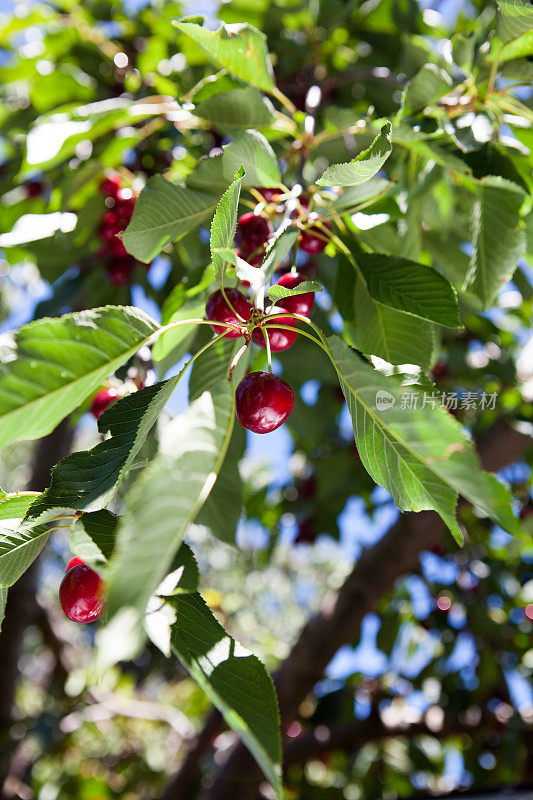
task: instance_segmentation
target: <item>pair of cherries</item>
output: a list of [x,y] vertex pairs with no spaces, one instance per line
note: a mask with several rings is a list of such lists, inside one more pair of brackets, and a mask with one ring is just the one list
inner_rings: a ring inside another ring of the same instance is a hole
[[59,597],[61,606],[66,616],[72,621],[83,623],[93,622],[103,615],[105,608],[105,583],[97,572],[84,563],[80,558],[74,557],[66,567],[66,572],[59,589]]
[[135,263],[134,259],[128,254],[118,234],[122,233],[130,222],[135,206],[135,200],[130,190],[122,187],[122,182],[119,175],[111,175],[102,181],[100,185],[100,191],[105,196],[108,209],[103,218],[99,230],[99,235],[103,243],[98,254],[108,259],[106,271],[109,281],[115,286],[121,286],[126,285],[130,282]]
[[[238,249],[237,254],[253,266],[259,266],[265,254],[267,244],[274,231],[271,221],[268,217],[252,212],[248,212],[239,218],[236,229],[235,240]],[[317,255],[324,250],[327,242],[322,229],[317,225],[312,225],[299,233],[299,248],[309,255]],[[263,188],[258,190],[268,203],[275,202],[279,194],[275,189]],[[309,204],[309,200],[303,196],[300,200],[300,204],[306,215]],[[328,228],[332,227],[329,222],[325,221],[323,225]]]
[[[253,432],[262,434],[272,432],[287,420],[294,407],[294,392],[289,384],[277,376],[265,371],[249,373],[239,384],[236,391],[236,411],[237,417],[242,426]],[[252,306],[246,297],[237,289],[227,288],[224,295],[219,289],[209,297],[206,307],[206,316],[216,334],[224,333],[225,328],[215,322],[222,322],[234,326],[225,333],[225,338],[238,338],[242,333],[242,326],[252,318]],[[266,349],[265,332],[268,337],[270,347],[275,353],[288,349],[295,341],[298,332],[275,327],[255,328],[252,334],[252,341]],[[309,316],[314,304],[314,292],[309,292],[284,298],[277,304],[290,313]],[[279,278],[278,285],[293,289],[306,279],[299,273],[287,273]],[[277,321],[281,324],[294,326],[294,319],[280,317]]]
[[[209,297],[206,307],[206,316],[209,321],[227,323],[235,326],[235,329],[227,329],[226,338],[237,338],[242,335],[241,326],[252,318],[252,306],[246,297],[237,289],[227,288],[225,292],[228,303],[220,289]],[[278,306],[293,314],[299,314],[303,316],[310,316],[314,303],[314,292],[310,292],[285,298],[278,302]],[[297,336],[297,332],[273,326],[265,329],[271,351],[276,352],[284,351],[293,345]],[[279,278],[278,285],[288,289],[294,289],[307,278],[298,273],[287,273]],[[252,334],[252,340],[262,348],[266,350],[266,342],[262,328],[255,328]],[[294,320],[290,318],[280,317],[275,320],[280,325],[294,327]],[[220,334],[225,330],[222,326],[213,323],[212,327],[215,333]],[[235,311],[240,316],[241,320],[236,316]]]

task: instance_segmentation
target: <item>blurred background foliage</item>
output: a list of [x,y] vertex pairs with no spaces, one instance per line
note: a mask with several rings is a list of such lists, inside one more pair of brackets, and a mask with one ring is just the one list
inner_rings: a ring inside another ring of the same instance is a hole
[[[446,164],[459,157],[478,177],[494,173],[530,188],[532,132],[519,121],[531,119],[532,53],[507,63],[497,87],[509,87],[506,117],[477,92],[487,79],[482,49],[494,30],[497,5],[491,2],[388,0],[232,0],[227,3],[100,0],[8,3],[0,19],[0,228],[2,234],[0,316],[4,332],[31,318],[86,307],[132,302],[158,318],[165,299],[176,284],[196,286],[209,259],[206,231],[192,232],[148,267],[135,263],[131,285],[114,286],[99,251],[98,230],[106,205],[98,188],[106,169],[118,170],[135,192],[149,176],[161,173],[173,181],[188,177],[199,159],[223,145],[231,131],[211,126],[189,128],[181,110],[160,111],[169,98],[183,98],[212,68],[196,45],[171,25],[173,18],[198,12],[230,23],[248,21],[266,32],[279,86],[303,114],[309,86],[319,84],[323,95],[317,123],[326,134],[302,173],[308,179],[331,161],[344,161],[368,141],[368,135],[342,132],[371,110],[376,118],[397,113],[404,85],[426,64],[459,64],[472,79],[469,108],[478,124],[461,127],[448,115],[457,151],[397,139],[408,152],[394,163],[400,185],[410,185],[409,195],[394,191],[371,208],[385,219],[358,220],[362,240],[387,252],[416,252],[422,260],[436,259],[452,274],[463,274],[468,254],[452,259],[452,243],[466,241],[473,198],[454,185]],[[470,535],[464,550],[438,536],[417,567],[364,619],[360,639],[342,648],[286,735],[295,742],[310,728],[381,718],[391,728],[405,727],[405,734],[365,741],[355,750],[319,753],[287,768],[288,796],[310,800],[368,800],[533,781],[531,673],[533,669],[532,487],[531,458],[506,469],[503,475],[513,486],[529,536],[515,541],[467,508],[462,512]],[[359,461],[343,398],[316,351],[300,341],[283,356],[283,375],[297,391],[297,408],[289,423],[264,442],[250,435],[242,467],[245,512],[237,529],[238,550],[212,537],[208,525],[195,525],[188,538],[199,559],[203,594],[224,625],[273,669],[283,659],[306,619],[344,579],[362,550],[378,541],[398,516],[390,495],[375,486]],[[44,800],[131,800],[157,796],[186,753],[186,741],[200,729],[209,707],[203,693],[150,645],[136,661],[97,675],[92,660],[92,631],[73,626],[61,616],[55,596],[67,556],[65,540],[57,537],[47,551],[40,579],[37,614],[25,635],[16,700],[13,761],[5,796]],[[444,333],[437,346],[433,376],[440,391],[499,393],[495,410],[459,406],[455,413],[477,438],[501,415],[527,423],[533,418],[532,270],[524,259],[514,278],[487,314],[466,313],[464,329]],[[324,255],[304,265],[328,288],[317,300],[316,323],[338,328],[343,300],[342,264]],[[30,447],[24,444],[5,449],[0,467],[0,485],[11,491],[29,480]],[[201,764],[205,776],[214,770],[234,738],[223,732]],[[76,450],[98,441],[94,420],[82,414],[76,431]],[[162,374],[194,346],[189,338],[157,366]],[[167,414],[174,414],[186,405],[186,386],[174,395]],[[145,367],[136,360],[118,378],[135,380]],[[269,125],[263,131],[275,149],[284,132]],[[527,249],[531,263],[533,235],[530,224]],[[427,117],[425,133],[435,128],[436,118]],[[40,226],[39,238],[27,239]]]

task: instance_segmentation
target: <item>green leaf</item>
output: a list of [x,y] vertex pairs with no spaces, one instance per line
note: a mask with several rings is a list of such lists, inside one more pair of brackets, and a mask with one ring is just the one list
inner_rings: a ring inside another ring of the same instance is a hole
[[27,519],[28,524],[50,519],[65,510],[98,511],[106,506],[114,492],[118,483],[128,470],[176,385],[178,380],[178,376],[142,389],[116,401],[98,419],[98,430],[103,434],[110,432],[110,436],[90,450],[73,453],[61,460],[52,471],[51,485],[35,502],[30,509]]
[[273,240],[269,244],[265,256],[261,265],[261,270],[264,275],[265,283],[270,280],[276,268],[289,252],[296,243],[299,233],[297,228],[289,224],[286,228],[280,227],[275,233]]
[[218,30],[214,32],[192,22],[178,20],[173,23],[181,31],[192,37],[214,62],[227,69],[229,73],[251,85],[268,92],[275,92],[275,86],[272,75],[272,69],[266,46],[266,36],[260,31],[251,25],[245,23],[228,25],[222,24]]
[[157,329],[156,323],[142,311],[136,308],[109,306],[65,315],[60,318],[38,320],[22,327],[15,334],[2,337],[0,349],[0,447],[20,439],[34,439],[46,435],[65,417],[95,391],[104,380],[148,341]]
[[[429,401],[425,405],[422,401],[413,409],[402,403],[402,390],[394,380],[381,374],[364,361],[338,337],[331,337],[328,341],[334,365],[338,373],[352,418],[357,448],[364,465],[374,479],[391,493],[400,509],[416,511],[432,509],[438,512],[458,541],[463,539],[454,515],[458,492],[510,533],[519,532],[519,525],[512,512],[509,492],[495,477],[481,469],[471,443],[456,420],[440,406],[440,396],[433,400],[434,409]],[[412,393],[413,387],[407,386],[404,391]]]
[[355,186],[372,179],[381,168],[392,152],[391,137],[391,125],[388,121],[381,129],[380,133],[374,140],[370,146],[350,162],[342,164],[334,164],[327,169],[318,180],[317,184],[321,186]]
[[[109,566],[110,574],[108,609],[111,616],[126,608],[132,611],[137,629],[149,598],[165,575],[188,527],[194,520],[208,495],[224,460],[234,423],[234,387],[226,378],[234,346],[228,347],[223,354],[225,370],[224,377],[213,385],[212,392],[204,391],[189,407],[187,411],[168,423],[161,441],[159,453],[138,478],[126,496],[126,507],[119,526],[116,549]],[[197,360],[211,361],[211,348]],[[212,377],[212,371],[208,371],[208,384]]]
[[194,114],[199,117],[207,120],[214,126],[224,131],[239,128],[260,128],[268,126],[274,120],[274,110],[271,104],[257,89],[250,87],[233,89],[233,90],[213,95],[195,107]]
[[508,42],[500,48],[496,48],[492,56],[492,60],[496,60],[500,63],[524,57],[530,57],[533,52],[533,29],[525,32],[514,40]]
[[311,292],[318,292],[323,291],[324,286],[314,281],[304,281],[293,289],[277,285],[270,287],[267,292],[268,297],[273,301],[277,301],[284,298],[306,293]]
[[118,516],[104,509],[96,512],[82,514],[71,529],[69,546],[73,553],[91,566],[96,567],[102,566],[111,558],[115,545]]
[[73,65],[64,63],[56,64],[54,69],[48,74],[41,75],[37,73],[31,84],[30,95],[31,103],[39,115],[66,103],[87,102],[93,99],[95,93],[96,83],[89,75]]
[[260,766],[273,788],[278,799],[282,800],[280,723],[275,689],[271,679],[262,663],[231,638],[221,626],[198,593],[183,595],[172,600],[171,605],[176,611],[176,620],[172,627],[171,646],[173,652],[223,715],[229,726],[237,732]]
[[378,356],[393,364],[416,364],[427,370],[432,365],[435,348],[435,332],[432,324],[381,304],[371,298],[361,280],[357,280],[355,288],[355,304],[354,325],[357,347],[365,354]]
[[500,12],[498,20],[498,36],[504,42],[508,42],[520,36],[533,28],[533,9],[529,0],[498,0],[498,4],[500,8]]
[[244,167],[240,166],[236,173],[233,181],[220,200],[216,208],[211,227],[210,245],[212,260],[215,270],[217,280],[222,283],[227,265],[227,260],[217,250],[230,248],[233,244],[236,229],[238,208],[241,186],[245,172]]
[[222,154],[201,159],[194,170],[188,177],[186,182],[188,187],[196,190],[210,192],[224,192],[232,181],[237,170],[243,165],[246,173],[243,178],[242,187],[249,187],[265,186],[270,187],[278,186],[281,181],[279,166],[274,151],[264,136],[259,131],[247,130],[237,135],[232,142],[224,147]]
[[376,253],[370,254],[360,253],[355,256],[357,264],[365,279],[367,290],[373,299],[390,307],[447,327],[455,327],[460,324],[458,303],[455,291],[447,279],[431,267],[403,258]]
[[30,531],[23,530],[19,527],[31,504],[38,495],[33,492],[6,494],[0,502],[0,586],[7,587],[15,583],[37,557],[46,543],[50,530],[48,526],[42,525]]
[[216,206],[218,198],[212,193],[195,191],[187,187],[175,186],[158,174],[149,178],[136,203],[133,216],[123,236],[123,243],[129,253],[142,262],[149,263],[166,245],[179,239],[189,232],[203,224],[210,218]]
[[472,241],[474,248],[466,287],[481,301],[483,309],[491,306],[501,288],[512,276],[526,248],[525,233],[520,227],[520,210],[524,197],[522,190],[511,182],[501,178],[489,176],[480,181],[478,198],[474,206],[472,221]]
[[437,100],[442,96],[448,92],[452,85],[452,81],[449,75],[443,69],[432,63],[427,63],[421,69],[407,85],[404,90],[402,101],[402,109],[404,113],[412,113],[420,111]]
[[166,597],[184,593],[197,592],[199,581],[199,570],[197,562],[191,548],[183,541],[179,548],[171,566],[169,575],[163,580],[163,586],[158,587],[158,597]]
[[383,178],[375,177],[364,183],[353,187],[345,188],[340,195],[336,196],[332,199],[331,193],[324,192],[322,196],[328,200],[336,211],[340,212],[346,209],[351,209],[366,203],[373,198],[383,193],[392,186],[391,182]]
[[[161,334],[158,338],[152,350],[152,357],[155,362],[163,361],[171,352],[175,350],[181,345],[183,345],[183,353],[177,353],[176,362],[187,350],[187,346],[191,341],[198,329],[198,324],[189,324],[173,328]],[[202,295],[198,297],[192,297],[188,299],[174,312],[167,318],[164,317],[164,325],[174,322],[183,321],[191,319],[203,319],[205,316],[205,306],[206,302],[205,297]]]
[[[234,429],[223,465],[211,492],[200,512],[195,522],[210,529],[212,535],[229,544],[235,545],[236,530],[241,516],[243,504],[243,485],[239,470],[239,462],[243,457],[246,445],[246,438],[244,430],[240,426]],[[235,379],[236,384],[240,376]]]

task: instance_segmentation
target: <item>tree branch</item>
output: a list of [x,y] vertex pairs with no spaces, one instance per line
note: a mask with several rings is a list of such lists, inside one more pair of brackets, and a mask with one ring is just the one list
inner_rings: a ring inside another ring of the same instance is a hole
[[[384,595],[392,590],[397,579],[417,568],[420,553],[446,531],[444,524],[435,512],[404,513],[382,539],[363,553],[341,588],[326,598],[322,611],[309,620],[275,677],[283,729],[297,716],[299,705],[312,690],[332,658],[342,644],[353,641],[359,634],[362,620]],[[243,744],[238,742],[204,794],[204,800],[232,800],[237,796],[242,800],[254,800],[261,777],[258,767]],[[479,451],[484,468],[496,471],[518,460],[533,444],[533,439],[500,421],[489,432],[479,444]],[[178,795],[165,793],[165,800],[180,800]]]
[[375,712],[365,720],[353,719],[330,726],[320,726],[303,734],[300,738],[286,742],[284,748],[284,768],[297,763],[305,763],[311,759],[330,752],[339,751],[353,753],[368,742],[386,738],[407,737],[412,738],[422,735],[437,736],[441,742],[446,736],[466,732],[470,734],[479,729],[488,720],[484,717],[473,724],[458,721],[457,717],[447,721],[437,730],[423,721],[416,723],[387,727]]

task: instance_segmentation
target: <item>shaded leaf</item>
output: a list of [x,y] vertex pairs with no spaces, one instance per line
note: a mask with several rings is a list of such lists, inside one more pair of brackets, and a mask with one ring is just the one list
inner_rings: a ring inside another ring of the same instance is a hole
[[270,102],[264,98],[257,89],[250,87],[233,89],[233,90],[213,95],[196,106],[194,111],[195,115],[207,120],[214,126],[223,130],[230,130],[236,128],[261,128],[270,124],[274,118],[273,108]]
[[82,514],[72,528],[69,541],[69,546],[73,553],[91,566],[96,568],[104,564],[111,558],[115,545],[118,517],[105,509],[95,512]]
[[[224,460],[234,423],[234,388],[225,377],[214,384],[212,392],[204,391],[185,412],[167,424],[158,454],[135,482],[126,497],[126,507],[119,526],[116,549],[109,566],[110,572],[108,607],[110,617],[121,611],[130,609],[137,630],[136,641],[140,645],[140,622],[148,600],[168,571],[174,556],[189,525],[193,522],[209,493]],[[224,367],[229,368],[231,349]],[[210,354],[210,349],[198,361]]]
[[520,210],[524,197],[522,190],[510,181],[496,177],[487,177],[480,181],[479,194],[473,210],[472,225],[472,242],[474,246],[466,288],[479,298],[484,309],[490,307],[503,285],[511,278],[526,247],[524,231],[520,227]]
[[170,601],[176,612],[176,620],[172,627],[171,646],[173,652],[223,715],[229,726],[237,732],[260,766],[273,788],[279,800],[283,797],[281,782],[281,751],[279,714],[274,686],[268,672],[258,659],[247,651],[226,633],[198,593],[185,594]]
[[428,105],[434,102],[449,91],[452,85],[452,81],[449,75],[443,69],[432,63],[427,63],[421,69],[407,85],[404,91],[402,101],[402,108],[405,113],[411,113],[420,111]]
[[30,509],[26,520],[27,524],[48,520],[65,510],[98,511],[107,505],[119,482],[129,468],[175,387],[179,376],[166,381],[146,387],[114,402],[98,419],[98,429],[103,434],[109,432],[111,436],[90,450],[73,453],[61,460],[52,471],[51,485],[35,502]]
[[242,183],[242,187],[275,186],[280,185],[281,177],[279,167],[274,151],[264,136],[258,131],[248,130],[238,134],[231,143],[224,146],[222,154],[201,159],[186,181],[187,186],[199,191],[223,193],[234,178],[235,173],[242,164],[246,168]]
[[371,298],[361,280],[357,280],[355,291],[355,302],[354,327],[358,348],[366,354],[378,356],[393,364],[416,364],[427,370],[432,365],[435,348],[435,333],[433,324],[378,303]]
[[460,324],[458,303],[454,289],[447,279],[431,267],[403,258],[376,253],[370,254],[358,253],[356,257],[357,264],[365,280],[367,289],[373,299],[393,308],[448,327],[455,327]]

